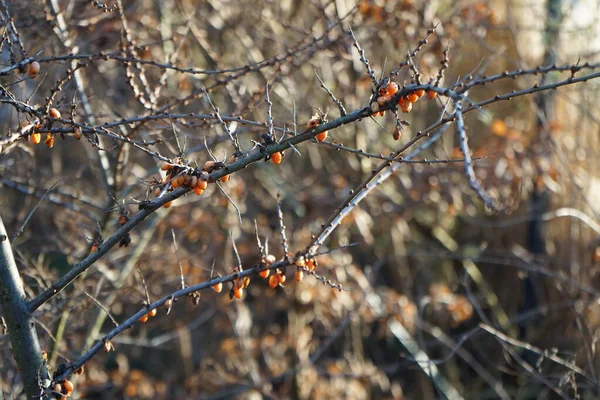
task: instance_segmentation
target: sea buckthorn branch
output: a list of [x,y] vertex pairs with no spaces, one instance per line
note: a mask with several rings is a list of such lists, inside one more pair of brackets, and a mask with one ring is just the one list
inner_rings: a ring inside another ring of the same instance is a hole
[[325,91],[331,98],[338,108],[340,112],[340,116],[344,116],[348,114],[347,113],[342,103],[329,89],[325,84],[318,74],[315,69],[314,71],[317,78],[321,86]]
[[[147,109],[151,110],[156,100],[153,96],[152,92],[150,89],[143,65],[136,62],[125,62],[125,72],[128,83],[132,89],[134,95],[141,105]],[[121,48],[122,54],[126,54],[135,59],[138,59],[134,46],[134,42],[131,35],[121,0],[117,0],[117,7],[121,21],[122,26],[121,35]],[[144,91],[142,94],[139,89],[135,81],[136,75],[139,80]]]
[[[75,264],[71,270],[58,280],[54,284],[28,303],[29,310],[33,312],[56,295],[72,282],[112,248],[137,225],[153,212],[167,203],[180,197],[192,189],[180,187],[159,197],[152,201],[140,204],[141,209],[116,231],[111,237],[107,239],[92,253],[79,263]],[[369,116],[371,112],[370,108],[366,107],[313,129],[283,141],[269,145],[263,148],[257,148],[238,158],[232,163],[210,174],[210,181],[214,182],[225,176],[241,169],[252,163],[263,159],[265,151],[270,154],[282,151],[294,145],[311,139],[319,133]]]
[[544,74],[552,72],[570,72],[572,77],[574,78],[575,74],[583,70],[592,70],[600,68],[600,64],[592,64],[587,62],[581,65],[573,64],[556,66],[558,65],[552,65],[544,67],[538,67],[530,69],[519,69],[512,71],[505,71],[494,75],[486,76],[485,75],[478,79],[475,79],[471,76],[466,76],[464,82],[456,90],[461,93],[467,91],[473,87],[495,82],[502,79],[509,78],[515,79],[522,76]]
[[0,10],[0,21],[2,25],[6,26],[6,32],[4,36],[8,43],[8,47],[10,55],[11,62],[16,61],[16,55],[14,52],[13,47],[15,43],[17,44],[22,57],[23,58],[27,58],[27,52],[21,40],[20,35],[15,25],[12,17],[10,14],[5,0],[2,0],[0,3],[2,6],[2,10]]
[[[335,143],[328,141],[324,141],[319,144],[339,150],[344,151],[369,158],[379,159],[397,163],[418,164],[426,164],[424,165],[438,164],[461,163],[465,162],[465,158],[457,159],[435,159],[431,160],[427,159],[417,160],[398,158],[391,156],[395,153],[391,153],[389,157],[384,156],[383,154],[369,153],[362,150],[344,146],[342,143]],[[472,157],[473,161],[485,159],[490,157]]]
[[36,331],[33,317],[27,307],[25,294],[22,281],[15,261],[10,241],[1,217],[0,218],[0,283],[0,310],[6,322],[13,352],[27,396],[31,398],[38,398],[40,394],[39,382],[48,379],[48,373],[41,357],[41,350]]
[[282,243],[282,247],[284,255],[287,258],[289,254],[289,247],[286,232],[286,228],[284,222],[284,217],[281,205],[281,195],[279,192],[277,195],[277,209],[279,225],[280,234]]
[[441,65],[438,71],[438,73],[434,83],[434,86],[438,86],[443,78],[445,70],[449,67],[449,47],[450,43],[448,43],[443,53],[443,57],[441,61],[440,62]]
[[460,150],[463,154],[465,159],[464,166],[464,170],[470,186],[487,207],[497,212],[503,211],[505,207],[501,207],[496,200],[491,198],[482,187],[477,180],[473,167],[471,158],[470,149],[468,145],[468,140],[464,124],[461,100],[455,100],[455,105],[456,125],[459,137]]
[[[307,248],[305,252],[305,257],[310,257],[314,255],[320,246],[322,246],[325,240],[336,228],[347,215],[373,190],[403,165],[389,161],[384,161],[377,169],[373,170],[372,174],[363,181],[358,187],[359,189],[352,190],[348,197],[323,226],[312,242]],[[402,159],[409,160],[436,142],[450,125],[443,126],[423,144]],[[405,150],[409,148],[426,135],[418,135],[396,152],[396,157]]]
[[72,269],[55,282],[52,286],[30,301],[28,303],[28,309],[33,312],[56,295],[77,278],[81,274],[87,270],[90,266],[105,254],[113,247],[119,243],[121,239],[148,216],[166,203],[179,197],[190,189],[179,188],[151,202],[144,204],[142,209],[132,217],[124,224],[111,236],[98,246],[97,250],[88,255],[85,259],[73,266]]
[[265,100],[267,107],[267,126],[268,134],[270,138],[271,141],[277,141],[275,135],[274,136],[273,122],[274,120],[272,114],[272,103],[270,99],[268,82],[267,84],[266,82],[265,89]]
[[408,53],[404,61],[399,64],[388,76],[390,80],[397,76],[402,70],[404,68],[410,63],[410,59],[415,57],[425,44],[427,44],[430,36],[434,33],[436,28],[437,28],[438,23],[432,28],[427,30],[425,37],[419,41],[417,46],[413,50],[412,52]]
[[[143,208],[126,223],[122,226],[93,253],[77,264],[51,287],[29,302],[28,307],[33,311],[57,294],[88,268],[111,248],[118,243],[120,239],[151,213],[168,202],[175,199],[191,190],[186,188],[179,188],[153,201],[144,204]],[[241,169],[252,163],[263,159],[265,150],[268,154],[282,151],[294,145],[311,139],[318,134],[370,116],[373,112],[370,107],[365,107],[338,118],[277,143],[266,146],[262,149],[258,148],[252,150],[238,158],[232,163],[210,174],[210,179],[214,181]],[[537,85],[532,88],[493,97],[463,109],[462,114],[491,103],[544,90],[555,88],[569,84],[581,82],[600,77],[600,72],[594,74],[542,86]],[[363,189],[354,192],[343,204],[339,211],[345,210],[346,215],[354,206],[348,208],[347,205],[360,202],[375,186],[369,184],[371,180],[389,165],[390,161],[385,161],[374,172],[363,185]],[[418,134],[401,148],[397,153],[399,155],[418,141],[440,127],[455,119],[457,115],[453,114]],[[314,244],[308,249],[307,254],[313,254],[338,224],[333,225],[335,221],[341,221],[340,214],[334,214]],[[448,89],[438,88],[431,85],[407,85],[404,89],[408,91],[419,89],[427,89],[435,91],[443,95],[454,94]],[[394,164],[386,173],[383,179],[379,178],[376,182],[381,182],[391,175],[401,164]],[[383,109],[390,109],[394,106],[390,102],[384,105]],[[458,100],[462,100],[464,96],[457,95]],[[425,144],[432,144],[432,139]],[[352,201],[360,196],[359,201]]]
[[227,133],[235,148],[237,153],[242,151],[239,144],[239,140],[238,136],[233,134],[221,116],[218,108],[215,106],[210,98],[210,96],[207,92],[206,97],[211,108],[214,112],[214,116],[218,121],[223,128],[223,130]]
[[68,68],[65,73],[65,76],[57,81],[54,87],[50,91],[50,96],[47,97],[45,106],[43,108],[45,114],[48,114],[54,100],[54,99],[58,92],[62,91],[62,87],[69,81],[73,78],[75,74],[79,69],[88,67],[90,63],[79,63],[73,68]]
[[364,64],[369,76],[371,79],[375,88],[378,86],[378,81],[372,68],[371,68],[369,60],[365,57],[365,53],[358,42],[351,28],[349,28],[347,33],[351,36],[353,43],[354,47],[356,48],[358,52],[360,57],[360,61]]
[[268,267],[260,264],[254,267],[246,269],[242,271],[237,271],[229,275],[221,277],[216,277],[198,284],[189,286],[183,289],[178,290],[152,303],[150,303],[118,325],[100,339],[84,354],[76,361],[69,364],[60,375],[55,377],[54,382],[62,381],[66,379],[78,369],[89,361],[101,350],[107,346],[112,349],[110,342],[116,336],[130,328],[139,322],[140,318],[144,317],[151,310],[155,310],[164,306],[168,309],[172,307],[175,300],[183,297],[187,297],[194,293],[217,285],[235,281],[257,275],[260,270],[271,270],[280,269],[294,265],[294,261],[291,257],[289,260],[284,260],[272,263]]

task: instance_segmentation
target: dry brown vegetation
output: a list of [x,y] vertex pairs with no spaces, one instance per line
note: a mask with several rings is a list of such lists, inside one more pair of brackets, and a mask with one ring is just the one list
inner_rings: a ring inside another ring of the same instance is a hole
[[[0,338],[0,398],[17,398],[35,392],[60,399],[67,379],[75,386],[71,398],[100,399],[277,398],[320,399],[597,398],[600,394],[598,273],[600,265],[599,171],[597,27],[583,16],[598,13],[595,7],[560,2],[440,1],[189,1],[1,1],[2,61],[0,68],[0,215],[6,227],[0,270],[13,252],[25,297],[3,302]],[[22,317],[33,324],[40,344],[21,354],[11,330],[16,325],[8,304],[23,304]],[[13,292],[7,280],[1,280],[2,295]],[[383,90],[391,80],[399,85],[399,92]]]

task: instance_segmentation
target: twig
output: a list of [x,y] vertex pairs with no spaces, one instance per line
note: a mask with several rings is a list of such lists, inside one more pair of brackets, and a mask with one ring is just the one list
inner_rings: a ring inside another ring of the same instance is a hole
[[316,76],[319,81],[321,86],[331,98],[332,100],[337,106],[340,112],[340,115],[343,116],[347,115],[347,113],[342,103],[328,88],[320,77],[315,68],[314,72]]
[[171,229],[172,236],[174,249],[177,259],[180,277],[180,285],[181,289],[185,289],[185,283],[184,279],[182,266],[179,254],[178,249],[175,233],[173,229]]
[[369,60],[365,57],[365,53],[359,44],[351,28],[349,28],[347,33],[351,36],[353,43],[354,47],[356,48],[359,54],[361,62],[364,64],[367,70],[368,74],[371,79],[373,83],[375,89],[378,85],[378,81],[373,70],[372,69]]
[[86,292],[83,293],[87,296],[97,304],[109,317],[115,326],[118,327],[119,325],[117,322],[107,309],[93,296]]
[[32,210],[30,211],[21,225],[17,230],[13,236],[11,240],[11,243],[15,241],[18,236],[22,233],[25,227],[29,220],[33,215],[41,203],[45,198],[48,193],[61,181],[62,181],[62,178],[61,178],[47,189],[45,193],[41,196],[39,200]]

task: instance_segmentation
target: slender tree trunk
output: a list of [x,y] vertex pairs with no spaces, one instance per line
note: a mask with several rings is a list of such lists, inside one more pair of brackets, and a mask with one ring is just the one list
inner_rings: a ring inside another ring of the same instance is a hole
[[33,319],[26,305],[24,289],[13,255],[11,245],[3,223],[0,216],[0,309],[6,322],[14,356],[19,370],[26,394],[28,399],[35,399],[40,398],[41,392],[40,381],[49,377],[42,359],[40,347]]

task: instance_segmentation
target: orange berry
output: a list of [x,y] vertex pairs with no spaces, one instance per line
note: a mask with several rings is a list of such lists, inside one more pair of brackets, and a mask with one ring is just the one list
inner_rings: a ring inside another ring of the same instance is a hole
[[37,145],[38,144],[40,143],[41,139],[41,134],[39,133],[34,133],[30,135],[32,143]]
[[271,275],[269,278],[269,279],[268,283],[271,288],[276,288],[279,283],[277,275]]
[[280,164],[282,160],[282,156],[281,152],[276,152],[271,155],[271,160],[272,160],[274,164]]
[[77,140],[80,140],[82,136],[82,132],[80,127],[75,127],[73,132],[74,136]]
[[40,66],[39,62],[35,61],[31,62],[33,63],[28,64],[27,72],[30,77],[33,78],[38,74],[40,70]]
[[322,142],[326,139],[328,134],[326,130],[325,132],[322,132],[316,135],[315,138],[316,138],[318,142]]
[[223,287],[223,283],[221,282],[212,286],[213,290],[218,293],[221,293]]
[[427,98],[430,99],[435,99],[437,96],[437,92],[433,91],[427,91]]
[[310,259],[306,262],[306,266],[309,271],[313,271],[315,267],[314,259]]
[[264,279],[266,279],[270,274],[270,270],[268,269],[264,269],[266,270],[263,270],[259,272],[259,276]]
[[224,176],[219,180],[222,182],[226,182],[230,179],[230,175],[226,175]]
[[181,174],[183,175],[179,175],[176,179],[178,182],[178,186],[184,186],[186,182],[187,176],[186,174]]
[[208,182],[206,180],[202,179],[198,179],[198,181],[196,185],[197,188],[204,190],[207,188],[208,184]]
[[162,188],[158,187],[156,188],[154,193],[155,197],[158,197],[161,191],[161,189]]
[[74,386],[72,382],[68,380],[67,380],[63,382],[63,387],[67,395],[70,395],[74,389]]
[[408,99],[410,103],[416,103],[419,97],[415,92],[412,93],[408,95]]
[[118,221],[120,225],[124,225],[127,222],[128,218],[124,215],[120,215]]
[[97,244],[93,244],[91,248],[90,253],[94,253],[96,250],[97,252],[97,250],[99,246]]
[[405,99],[403,103],[401,104],[400,105],[401,110],[405,113],[407,113],[411,111],[412,109],[412,103],[409,102],[408,99]]
[[277,274],[278,283],[281,284],[285,283],[286,279],[286,276],[282,274]]
[[164,208],[167,208],[171,207],[171,206],[173,202],[173,200],[172,200],[168,202],[163,205]]
[[50,133],[48,133],[46,139],[45,138],[45,143],[50,149],[53,148],[55,142],[54,135]]
[[201,195],[202,194],[204,190],[197,187],[196,186],[193,190],[194,193],[198,195]]
[[297,270],[295,274],[295,280],[297,281],[301,281],[303,279],[304,273],[302,270]]
[[392,96],[396,93],[398,92],[399,88],[396,82],[390,82],[386,87],[386,89],[387,95],[391,97]]
[[393,133],[393,139],[398,141],[401,135],[401,130],[396,127],[395,126]]
[[171,184],[171,188],[176,189],[180,186],[179,184],[179,180],[178,178],[174,178],[173,180],[172,178]]
[[233,294],[235,298],[240,299],[243,295],[243,289],[241,288],[233,288]]
[[155,317],[157,315],[157,311],[156,309],[152,309],[149,313],[148,315],[151,317]]
[[414,92],[418,97],[422,97],[425,93],[425,90],[423,89],[418,89]]
[[59,118],[61,117],[61,113],[55,108],[50,108],[49,111],[49,116],[53,118]]
[[250,278],[248,277],[244,277],[243,280],[243,282],[241,287],[243,288],[247,288],[249,286],[250,282]]
[[83,374],[84,370],[84,366],[83,365],[77,369],[74,373],[77,375],[79,375]]
[[173,165],[169,163],[165,162],[164,162],[161,167],[161,170],[166,171],[171,170],[173,167]]
[[146,314],[139,318],[139,320],[142,324],[143,323],[147,322],[149,318],[149,316],[150,315]]

